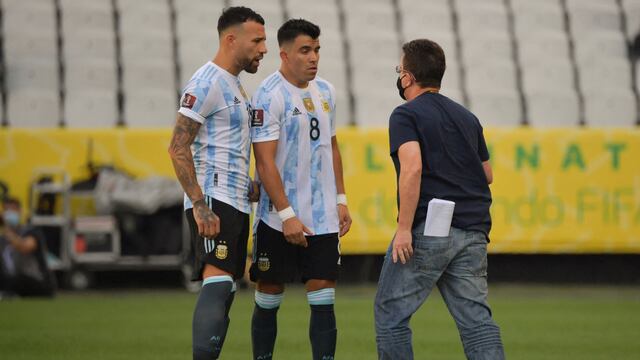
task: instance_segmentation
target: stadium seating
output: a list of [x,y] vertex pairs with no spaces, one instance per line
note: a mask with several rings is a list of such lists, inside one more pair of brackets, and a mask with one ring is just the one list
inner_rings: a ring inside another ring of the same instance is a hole
[[629,40],[633,40],[636,35],[640,34],[640,0],[622,0],[623,11],[626,15],[627,33]]
[[529,120],[529,124],[534,127],[551,127],[556,126],[574,127],[578,125],[580,116],[578,102],[578,98],[576,92],[571,90],[557,90],[545,87],[545,88],[540,87],[531,89],[526,92]]
[[61,28],[63,40],[62,59],[65,65],[64,80],[65,95],[64,100],[64,120],[66,125],[72,127],[111,127],[116,125],[118,119],[116,98],[118,89],[117,78],[117,69],[113,12],[110,0],[95,0],[80,2],[69,0],[60,1],[62,13],[62,24]]
[[3,12],[3,35],[5,70],[5,87],[8,92],[7,97],[7,115],[11,126],[41,126],[50,127],[57,126],[59,122],[59,74],[55,9],[53,2],[41,0],[35,1],[25,1],[10,0],[2,2]]
[[385,126],[388,122],[388,116],[393,108],[383,109],[383,105],[399,105],[399,99],[394,85],[398,75],[393,71],[398,64],[400,56],[399,39],[396,29],[393,7],[391,1],[383,0],[368,1],[360,0],[343,2],[345,14],[358,14],[358,16],[347,16],[346,21],[346,35],[350,50],[348,55],[349,65],[352,72],[352,89],[354,93],[354,108],[355,124],[365,126]]
[[[124,107],[124,117],[127,125],[135,127],[140,126],[171,126],[175,120],[175,111],[177,107],[177,91],[176,86],[173,41],[170,23],[170,14],[169,3],[150,0],[117,0],[116,5],[120,18],[120,36],[122,64]],[[143,74],[139,72],[146,68],[151,68]],[[159,103],[168,100],[167,104]]]
[[608,89],[605,91],[595,88],[585,93],[585,120],[588,125],[607,126],[633,126],[637,118],[638,112],[633,94],[625,88],[617,89]]
[[5,122],[12,126],[112,127],[121,121],[131,127],[165,127],[173,125],[179,91],[198,68],[212,59],[218,49],[217,18],[226,5],[243,5],[253,8],[265,18],[268,51],[256,74],[240,74],[247,93],[253,93],[261,81],[280,67],[277,29],[285,18],[305,18],[318,24],[322,30],[319,75],[335,85],[337,96],[337,125],[386,126],[392,108],[401,103],[394,86],[397,76],[393,70],[399,60],[402,43],[419,37],[436,40],[446,52],[447,66],[441,92],[470,107],[485,125],[517,126],[525,122],[533,126],[634,126],[638,119],[638,92],[640,73],[628,58],[628,45],[640,31],[640,0],[347,0],[114,0],[2,0],[1,5],[5,103]]
[[39,90],[31,88],[17,88],[8,93],[7,98],[7,115],[9,120],[9,124],[16,127],[57,127],[60,111],[59,93],[48,90]]
[[206,62],[212,60],[219,45],[219,39],[217,31],[217,20],[224,7],[224,2],[220,1],[198,0],[176,0],[175,4],[176,12],[176,32],[178,51],[178,62],[180,66],[179,83],[182,88],[191,77],[195,71],[199,68]]

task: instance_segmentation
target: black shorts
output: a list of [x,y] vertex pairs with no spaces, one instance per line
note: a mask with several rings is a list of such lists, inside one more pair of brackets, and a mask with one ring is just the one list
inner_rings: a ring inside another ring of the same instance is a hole
[[249,215],[238,210],[227,204],[205,195],[205,201],[213,211],[220,218],[220,232],[215,239],[204,238],[199,235],[197,225],[194,218],[192,209],[186,209],[186,216],[190,227],[191,237],[191,245],[194,252],[194,269],[192,281],[202,280],[202,272],[206,264],[210,264],[233,275],[234,279],[243,278],[247,254],[247,247],[249,231]]
[[260,280],[272,283],[285,283],[294,282],[298,277],[304,283],[312,279],[337,281],[340,259],[339,238],[337,233],[326,234],[313,236],[307,236],[308,246],[306,248],[287,242],[282,232],[275,230],[260,220],[254,235],[253,261],[250,270],[250,277],[253,282]]

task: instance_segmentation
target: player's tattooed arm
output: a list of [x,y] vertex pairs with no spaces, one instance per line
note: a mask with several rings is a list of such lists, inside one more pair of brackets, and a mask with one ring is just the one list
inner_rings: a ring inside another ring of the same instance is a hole
[[194,204],[204,198],[200,187],[197,182],[196,172],[190,147],[199,131],[201,124],[179,113],[177,119],[169,149],[169,153],[171,158],[176,175],[185,192]]
[[190,119],[182,114],[178,114],[178,116],[169,148],[169,153],[178,179],[187,195],[193,204],[193,213],[198,229],[199,234],[204,237],[213,238],[217,236],[220,230],[220,220],[205,202],[203,193],[197,181],[194,163],[190,147],[199,131],[201,125],[197,122]]

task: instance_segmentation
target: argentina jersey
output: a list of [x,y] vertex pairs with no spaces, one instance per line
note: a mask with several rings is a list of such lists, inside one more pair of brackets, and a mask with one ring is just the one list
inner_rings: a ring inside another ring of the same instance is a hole
[[[181,97],[179,113],[201,124],[200,129],[191,147],[192,154],[198,183],[205,194],[229,205],[245,213],[250,213],[250,204],[248,199],[250,150],[251,143],[249,126],[251,105],[238,77],[231,74],[212,62],[208,62],[196,71],[184,89]],[[185,209],[193,207],[191,202],[185,193],[184,202]]]
[[[336,198],[337,194],[332,152],[332,138],[335,134],[335,92],[332,85],[319,77],[309,83],[307,88],[301,89],[291,84],[277,71],[264,80],[252,98],[252,102],[255,114],[251,130],[253,143],[278,140],[278,144],[275,161],[281,177],[285,193],[289,203],[302,223],[306,225],[316,235],[339,232]],[[265,189],[261,187],[261,194],[255,218],[256,222],[261,220],[275,230],[282,231],[282,224],[275,207],[270,201]]]

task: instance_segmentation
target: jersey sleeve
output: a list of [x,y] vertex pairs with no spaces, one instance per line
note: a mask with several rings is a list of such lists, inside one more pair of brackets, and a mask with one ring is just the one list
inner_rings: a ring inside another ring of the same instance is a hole
[[389,125],[390,154],[393,154],[397,152],[400,146],[407,142],[419,140],[417,128],[414,123],[414,117],[409,111],[400,106],[396,108],[390,116]]
[[478,135],[478,154],[480,158],[481,161],[484,162],[489,160],[490,156],[486,143],[483,133],[483,129],[481,125],[479,126]]
[[191,79],[183,91],[180,101],[179,113],[201,124],[205,122],[205,118],[216,111],[216,95],[219,91],[218,87],[213,86],[213,82],[195,78],[196,79]]
[[253,112],[253,118],[251,124],[251,135],[253,143],[278,140],[280,136],[281,120],[284,119],[284,108],[282,98],[272,92],[268,92],[261,88],[255,94],[252,102]]

